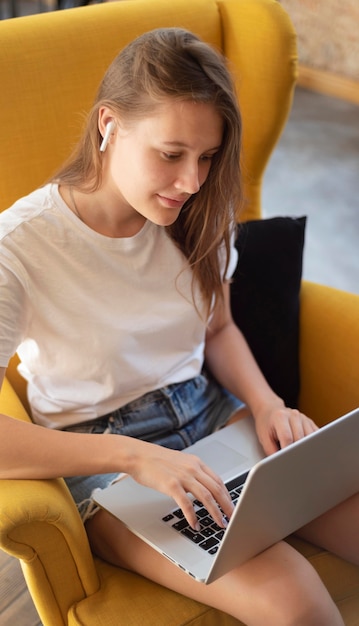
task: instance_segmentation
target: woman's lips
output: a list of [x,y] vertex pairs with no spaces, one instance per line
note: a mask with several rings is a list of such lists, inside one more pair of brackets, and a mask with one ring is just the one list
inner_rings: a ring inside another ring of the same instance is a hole
[[181,198],[176,198],[164,196],[160,194],[158,194],[159,200],[160,198],[161,203],[170,208],[181,208],[188,198],[189,197]]

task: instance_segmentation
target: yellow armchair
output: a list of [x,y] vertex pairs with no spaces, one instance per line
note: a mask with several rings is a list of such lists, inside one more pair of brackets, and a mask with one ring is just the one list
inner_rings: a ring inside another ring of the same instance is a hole
[[[141,32],[160,26],[183,26],[225,51],[235,76],[244,122],[243,166],[247,209],[241,219],[258,219],[261,215],[261,186],[264,169],[290,109],[296,74],[295,36],[290,21],[279,3],[271,0],[125,0],[118,2],[4,21],[0,23],[1,84],[0,97],[1,142],[0,147],[0,210],[4,210],[17,198],[42,184],[65,158],[80,134],[84,114],[89,108],[102,74],[119,49]],[[29,589],[44,626],[77,626],[160,625],[227,626],[240,623],[224,614],[162,588],[140,577],[100,561],[91,554],[84,528],[64,482],[60,479],[51,481],[0,481],[0,547],[20,560]],[[300,365],[301,373],[300,407],[321,424],[359,405],[359,297],[309,283],[303,283],[301,297]],[[320,573],[339,607],[347,626],[359,625],[359,569],[307,543],[291,539]],[[0,410],[20,419],[29,419],[25,385],[16,370],[16,355],[10,364],[0,398]]]

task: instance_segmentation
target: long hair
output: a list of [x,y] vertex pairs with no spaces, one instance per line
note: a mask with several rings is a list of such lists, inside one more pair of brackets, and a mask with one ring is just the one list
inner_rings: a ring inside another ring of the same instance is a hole
[[[207,315],[213,302],[221,298],[223,278],[228,267],[231,235],[235,225],[235,214],[241,202],[240,160],[241,120],[232,78],[222,55],[192,33],[180,28],[155,29],[140,36],[123,49],[108,68],[99,89],[82,137],[74,152],[68,161],[55,176],[57,182],[74,186],[89,193],[101,187],[102,173],[102,155],[99,150],[102,138],[98,128],[98,114],[101,107],[106,106],[124,120],[133,121],[141,119],[149,115],[168,98],[212,104],[223,119],[224,129],[222,143],[218,152],[213,158],[208,177],[200,190],[187,201],[175,223],[165,228],[169,235],[185,256],[193,272],[193,284],[198,284],[207,307]],[[223,250],[226,265],[223,269]]]

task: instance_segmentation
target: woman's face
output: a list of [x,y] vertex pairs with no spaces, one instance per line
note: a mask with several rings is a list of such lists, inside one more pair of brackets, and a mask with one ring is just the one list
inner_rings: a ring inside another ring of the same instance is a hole
[[159,225],[166,226],[171,224],[177,219],[182,207],[189,197],[198,192],[208,175],[213,157],[221,146],[223,131],[223,120],[212,104],[198,103],[191,101],[180,102],[168,99],[155,110],[150,116],[126,125],[117,120],[114,134],[105,154],[103,176],[103,188],[111,198],[111,203],[127,223],[141,226],[147,219]]

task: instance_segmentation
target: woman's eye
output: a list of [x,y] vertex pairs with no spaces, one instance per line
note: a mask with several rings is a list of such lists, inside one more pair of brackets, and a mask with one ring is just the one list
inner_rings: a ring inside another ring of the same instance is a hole
[[[178,160],[183,156],[182,153],[162,152],[161,151],[161,156],[164,160],[171,161]],[[199,157],[199,161],[204,162],[208,162],[212,161],[216,153],[213,153],[209,154],[204,154]]]
[[169,161],[178,159],[181,155],[178,153],[168,153],[164,152],[163,151],[162,156],[164,159]]

